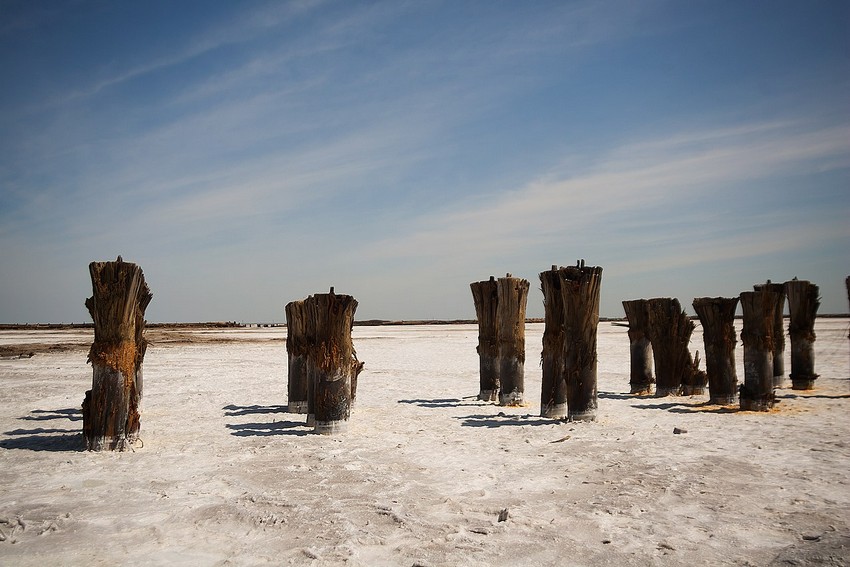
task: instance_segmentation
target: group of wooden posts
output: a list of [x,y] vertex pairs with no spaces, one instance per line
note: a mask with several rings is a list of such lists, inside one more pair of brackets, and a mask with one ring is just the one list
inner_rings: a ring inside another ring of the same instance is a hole
[[[650,394],[654,383],[656,396],[703,394],[707,383],[711,404],[732,405],[738,398],[741,410],[768,411],[774,404],[774,388],[782,386],[784,381],[784,307],[787,294],[790,315],[789,332],[791,343],[791,380],[793,389],[802,390],[812,389],[817,376],[814,372],[814,324],[819,303],[818,286],[797,279],[780,284],[768,283],[754,286],[754,291],[741,292],[739,298],[707,297],[693,299],[693,306],[702,325],[705,350],[706,372],[698,370],[698,360],[692,360],[688,345],[695,324],[681,308],[678,300],[669,298],[642,299],[623,302],[629,325],[631,366],[630,373],[631,394]],[[743,316],[741,338],[744,350],[744,381],[739,388],[735,362],[736,333],[734,327],[735,311],[740,300]],[[655,378],[651,372],[654,358]]]
[[[542,360],[541,416],[551,418],[576,420],[595,420],[597,405],[597,333],[602,272],[602,267],[585,266],[583,259],[572,267],[552,266],[551,270],[539,273],[544,297],[545,323]],[[479,354],[480,380],[479,399],[486,401],[499,401],[500,405],[520,405],[524,403],[525,319],[529,281],[507,275],[503,278],[495,278],[470,284],[477,314],[479,329]]]
[[[819,303],[817,286],[797,279],[781,284],[763,284],[737,298],[698,298],[692,303],[703,326],[707,372],[700,371],[687,346],[694,326],[675,298],[623,301],[629,324],[632,394],[648,394],[656,383],[656,396],[703,394],[707,382],[712,403],[733,404],[738,393],[734,354],[735,343],[734,316],[739,298],[743,310],[744,382],[740,388],[740,409],[767,410],[774,404],[774,388],[782,385],[784,342],[783,313],[786,294],[789,302],[791,350],[791,380],[793,389],[812,389],[814,382],[814,322]],[[114,262],[92,262],[89,267],[94,294],[85,303],[94,322],[94,340],[88,356],[93,368],[92,389],[86,392],[82,407],[84,436],[87,450],[125,450],[137,439],[140,425],[139,407],[142,395],[142,363],[146,349],[144,312],[152,297],[140,267],[119,258]],[[345,429],[356,394],[357,378],[364,366],[356,357],[351,334],[357,302],[351,295],[338,295],[331,291],[287,304],[288,411],[307,414],[307,423],[320,433],[337,433]],[[602,267],[585,266],[583,260],[571,267],[556,267],[539,274],[544,298],[545,320],[542,357],[541,416],[558,419],[594,420],[597,407],[597,335]],[[529,281],[508,275],[470,284],[479,324],[480,399],[511,406],[524,404],[525,318]]]

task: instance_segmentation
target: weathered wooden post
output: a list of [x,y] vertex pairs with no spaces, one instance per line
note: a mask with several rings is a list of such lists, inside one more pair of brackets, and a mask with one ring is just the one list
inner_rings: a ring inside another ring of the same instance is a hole
[[498,287],[495,279],[492,275],[489,280],[474,282],[470,284],[476,311],[479,332],[478,343],[480,386],[478,399],[485,401],[497,401],[500,389],[499,370],[499,345],[497,335],[497,325]]
[[649,336],[652,348],[656,374],[656,396],[660,397],[680,394],[693,395],[704,391],[706,377],[704,372],[699,371],[688,348],[690,337],[694,329],[694,324],[682,309],[678,299],[664,298],[655,298],[647,300],[649,316]]
[[132,263],[125,263],[119,255],[116,262],[92,262],[89,266],[94,295],[84,302],[94,322],[94,341],[87,357],[93,368],[92,389],[86,392],[83,408],[83,428],[87,451],[111,450],[125,451],[137,438],[140,426],[139,408],[142,395],[142,364],[146,348],[144,312],[152,297],[140,267]]
[[527,298],[530,285],[527,280],[512,277],[509,273],[503,278],[499,278],[497,284],[498,297],[497,316],[497,334],[499,346],[499,372],[500,390],[499,399],[500,405],[522,405],[524,401],[525,325]]
[[308,360],[309,346],[307,338],[307,306],[305,301],[292,301],[285,306],[287,325],[287,334],[286,345],[288,357],[288,412],[297,414],[308,413],[309,374],[308,367]]
[[652,372],[652,349],[648,334],[649,320],[647,302],[643,299],[622,301],[629,325],[628,336],[630,340],[630,393],[639,395],[651,393],[655,379]]
[[565,338],[563,323],[564,319],[563,299],[561,293],[560,274],[557,266],[553,265],[551,270],[539,273],[544,301],[544,318],[545,324],[542,342],[542,354],[541,417],[560,419],[568,416],[566,375],[564,370]]
[[775,306],[779,299],[778,294],[766,287],[758,291],[740,293],[740,298],[743,314],[743,326],[741,335],[744,351],[744,382],[740,389],[740,409],[752,411],[768,411],[775,403],[773,373],[773,339]]
[[766,284],[758,284],[754,285],[754,290],[759,291],[765,287],[767,287],[772,291],[779,294],[779,299],[776,305],[773,322],[774,326],[773,335],[773,361],[774,387],[778,388],[782,387],[785,381],[784,353],[785,349],[784,310],[786,293],[784,284],[776,284],[768,280]]
[[597,408],[597,333],[602,275],[602,267],[585,266],[582,259],[576,267],[563,268],[559,271],[564,312],[564,368],[567,386],[568,417],[570,421],[586,421],[595,420]]
[[818,375],[814,373],[814,343],[816,338],[814,328],[817,310],[820,304],[818,286],[807,281],[794,279],[785,283],[786,292],[788,297],[790,322],[789,331],[791,346],[791,373],[792,389],[799,390],[812,390]]
[[734,317],[739,298],[725,298],[721,297],[711,298],[694,298],[693,306],[702,324],[705,351],[706,371],[709,385],[710,403],[722,405],[731,405],[736,402],[738,386],[735,364],[735,354],[736,336],[734,326]]
[[314,387],[315,431],[324,434],[333,434],[346,431],[353,398],[352,386],[363,365],[357,360],[351,336],[355,313],[358,303],[351,295],[336,295],[332,286],[328,294],[314,294],[311,305],[315,322],[315,343],[309,356],[311,360],[315,378]]

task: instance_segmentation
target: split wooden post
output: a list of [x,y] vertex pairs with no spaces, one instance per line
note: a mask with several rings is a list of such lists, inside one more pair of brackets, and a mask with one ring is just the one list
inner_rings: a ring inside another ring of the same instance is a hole
[[779,299],[778,294],[766,287],[758,291],[740,293],[740,298],[743,314],[743,326],[741,335],[744,351],[744,382],[740,389],[740,410],[767,411],[775,404],[773,373],[773,339],[775,306]]
[[553,265],[551,270],[539,273],[544,301],[544,318],[545,324],[543,337],[541,359],[542,367],[541,402],[541,417],[560,419],[568,417],[567,391],[566,377],[564,367],[565,344],[563,299],[561,293],[560,275],[558,267]]
[[498,284],[492,275],[489,280],[474,282],[470,284],[476,311],[479,332],[477,351],[479,355],[479,379],[480,385],[478,399],[484,401],[497,401],[500,389],[499,370],[499,347],[496,322],[497,318],[498,294]]
[[144,312],[152,298],[141,268],[135,264],[124,262],[120,256],[115,262],[92,262],[89,266],[93,289],[93,296],[87,299],[85,304],[94,322],[94,339],[88,357],[93,369],[92,389],[86,392],[83,404],[83,429],[87,451],[111,450],[125,451],[137,439],[140,426],[139,408],[142,395],[142,364],[147,344],[144,335]]
[[340,433],[346,431],[354,394],[353,386],[363,366],[357,359],[351,336],[355,313],[358,303],[351,295],[336,295],[332,286],[328,294],[315,294],[310,302],[315,320],[315,344],[309,356],[314,374],[314,387],[315,431],[324,434]]
[[810,390],[814,388],[814,383],[818,376],[814,371],[814,343],[816,338],[814,327],[817,311],[820,304],[818,286],[807,281],[794,279],[785,283],[786,292],[788,297],[790,321],[789,326],[789,331],[791,346],[791,373],[792,389],[799,390]]
[[595,421],[598,402],[597,397],[597,334],[602,274],[602,267],[586,266],[582,259],[576,267],[569,267],[559,270],[564,314],[564,366],[567,388],[568,417],[569,421]]
[[630,340],[630,393],[641,395],[651,393],[655,379],[652,372],[652,349],[648,334],[649,319],[647,303],[644,299],[622,301],[629,325],[628,336]]
[[647,300],[649,315],[649,336],[652,348],[656,374],[656,396],[661,397],[671,395],[694,395],[704,393],[706,378],[705,373],[697,369],[698,362],[693,360],[688,347],[689,341],[695,325],[681,307],[678,299],[664,298],[654,298]]
[[497,284],[498,297],[497,314],[497,334],[499,346],[499,376],[500,386],[499,403],[504,406],[522,405],[524,401],[525,325],[527,298],[530,285],[527,280],[513,277],[509,272],[504,278],[499,278]]
[[693,306],[702,324],[705,352],[706,370],[709,386],[710,404],[731,405],[736,403],[738,386],[735,364],[735,353],[736,337],[734,321],[738,298],[725,298],[721,297],[711,298],[694,298]]
[[309,374],[308,363],[309,346],[307,336],[307,306],[305,300],[289,302],[285,307],[287,326],[287,334],[286,345],[288,357],[288,412],[299,414],[308,413]]
[[764,284],[758,284],[754,285],[754,290],[759,291],[765,287],[778,294],[779,298],[776,305],[773,322],[774,327],[773,334],[773,361],[774,387],[779,388],[783,386],[785,382],[784,354],[785,348],[784,312],[786,293],[784,284],[776,284],[769,280]]

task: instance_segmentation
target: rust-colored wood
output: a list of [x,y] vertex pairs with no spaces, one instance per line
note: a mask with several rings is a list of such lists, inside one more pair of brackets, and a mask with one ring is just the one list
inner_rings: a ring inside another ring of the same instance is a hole
[[564,368],[565,338],[563,321],[564,313],[559,270],[557,266],[553,266],[551,270],[539,273],[544,301],[544,329],[541,358],[542,368],[541,399],[541,417],[560,419],[568,417],[567,390],[566,376]]
[[744,352],[744,382],[740,389],[740,410],[759,411],[768,411],[775,403],[773,372],[773,348],[774,316],[776,304],[779,300],[779,295],[767,287],[757,291],[740,293],[740,299],[743,315],[743,325],[741,336]]
[[773,317],[773,362],[774,384],[774,388],[781,388],[785,383],[785,367],[784,363],[785,343],[784,316],[785,301],[786,297],[785,286],[783,283],[773,283],[769,280],[764,284],[758,284],[754,285],[754,290],[759,291],[765,287],[778,294],[779,298],[776,304],[775,311]]
[[351,335],[355,313],[358,303],[351,295],[336,295],[332,287],[329,294],[315,294],[308,302],[315,322],[315,343],[309,355],[314,376],[314,389],[315,431],[324,434],[335,434],[346,430],[356,389],[354,385],[363,366],[357,359]]
[[125,451],[137,439],[140,427],[140,404],[143,392],[142,365],[147,345],[144,335],[144,312],[152,298],[141,268],[134,263],[123,262],[120,256],[116,262],[92,262],[89,266],[94,294],[84,302],[94,322],[94,341],[87,357],[93,368],[92,389],[86,392],[83,408],[83,431],[87,449],[92,451],[111,450]]
[[785,283],[785,287],[789,305],[789,331],[791,346],[791,373],[792,389],[799,390],[812,390],[818,376],[814,371],[815,360],[814,349],[815,336],[814,327],[817,312],[820,302],[818,286],[808,281],[795,279]]
[[500,389],[499,370],[499,348],[497,327],[498,285],[495,279],[492,275],[489,280],[470,283],[476,312],[479,330],[477,351],[479,355],[479,390],[478,399],[484,401],[497,401]]
[[567,387],[568,419],[572,421],[595,420],[597,410],[597,334],[602,276],[602,268],[595,266],[585,266],[583,259],[578,266],[559,269],[562,299],[564,311],[564,369]]
[[499,348],[499,376],[500,386],[499,401],[500,405],[522,405],[524,401],[525,325],[527,298],[530,285],[527,280],[513,277],[509,273],[503,278],[499,278],[497,284],[498,299],[497,314],[497,333]]
[[288,374],[287,378],[288,402],[288,412],[297,414],[308,413],[309,374],[308,363],[309,345],[307,335],[307,306],[304,300],[289,302],[285,307],[287,326],[287,335],[286,344],[288,359]]
[[647,303],[644,299],[622,301],[629,326],[628,335],[630,342],[630,393],[640,395],[651,393],[655,382],[652,371],[652,349],[648,334],[649,319]]
[[706,371],[709,386],[710,404],[731,405],[736,403],[738,390],[735,356],[736,335],[734,325],[734,318],[739,298],[694,298],[693,305],[702,325],[705,351]]

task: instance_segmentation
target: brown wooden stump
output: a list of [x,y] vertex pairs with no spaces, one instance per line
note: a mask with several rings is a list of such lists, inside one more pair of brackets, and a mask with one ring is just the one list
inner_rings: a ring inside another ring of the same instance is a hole
[[773,373],[773,339],[775,306],[779,299],[778,294],[766,288],[759,291],[741,293],[740,298],[743,314],[743,326],[741,335],[744,351],[744,382],[740,389],[740,410],[767,411],[775,404]]
[[499,347],[497,335],[498,284],[492,275],[489,280],[474,282],[470,284],[476,311],[479,332],[477,351],[479,355],[479,377],[480,385],[478,399],[485,401],[497,401],[500,388],[498,355],[499,357]]
[[652,348],[656,374],[656,396],[660,397],[680,394],[691,395],[704,393],[706,375],[698,370],[688,348],[689,341],[695,325],[681,308],[678,299],[664,298],[654,298],[647,300],[649,316],[649,336]]
[[541,402],[541,417],[560,419],[568,416],[566,375],[564,369],[565,338],[563,324],[563,299],[561,293],[560,276],[558,266],[553,266],[551,270],[540,273],[541,287],[544,299],[544,316],[545,326],[542,341],[542,351],[541,355],[542,369]]
[[324,434],[334,434],[346,431],[354,394],[353,386],[362,367],[356,356],[351,336],[354,316],[358,303],[351,295],[336,295],[332,287],[329,294],[314,294],[311,305],[315,322],[315,345],[309,355],[314,373],[314,387],[315,431]]
[[765,287],[780,295],[776,307],[773,320],[774,329],[773,332],[773,362],[774,384],[774,388],[781,388],[785,382],[784,354],[785,350],[784,311],[786,294],[784,284],[776,284],[768,280],[766,284],[758,284],[754,285],[754,290],[759,291]]
[[123,262],[120,256],[116,262],[92,262],[89,266],[94,295],[84,302],[94,322],[94,340],[87,358],[93,368],[92,390],[86,392],[83,408],[83,430],[87,449],[91,451],[112,450],[124,451],[137,439],[140,426],[139,408],[142,395],[142,364],[147,344],[144,335],[144,312],[152,297],[140,267],[135,264]]
[[733,405],[737,400],[738,385],[735,364],[735,354],[736,336],[734,326],[734,319],[738,298],[694,298],[693,306],[702,324],[705,351],[706,371],[709,385],[710,403],[724,405]]
[[287,334],[286,345],[288,357],[288,412],[297,414],[308,413],[309,374],[308,367],[308,360],[309,346],[307,336],[307,306],[305,301],[294,301],[287,304],[285,308],[287,324]]
[[597,408],[597,335],[602,274],[602,267],[585,266],[583,259],[578,266],[563,268],[559,271],[564,312],[564,369],[567,387],[568,417],[570,421],[585,421],[595,420]]
[[629,325],[628,336],[630,340],[630,393],[639,395],[651,393],[655,379],[652,372],[652,353],[651,344],[648,335],[648,307],[645,299],[622,301]]
[[804,280],[794,280],[785,283],[786,292],[788,297],[790,321],[789,326],[789,331],[791,346],[791,373],[792,389],[799,390],[810,390],[814,388],[814,383],[818,376],[814,371],[814,343],[816,338],[814,328],[817,310],[820,304],[818,286]]
[[500,390],[499,399],[500,405],[522,405],[524,401],[525,325],[527,298],[530,285],[527,280],[512,277],[510,273],[503,278],[499,278],[497,285],[498,296],[497,317],[497,334],[499,346],[499,372]]

